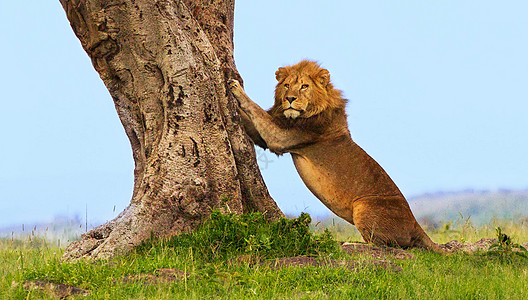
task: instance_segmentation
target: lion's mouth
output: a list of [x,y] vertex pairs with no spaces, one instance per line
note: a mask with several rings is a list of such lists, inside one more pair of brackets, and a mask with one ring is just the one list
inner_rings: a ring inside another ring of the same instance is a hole
[[292,119],[296,119],[301,113],[301,111],[291,108],[289,108],[284,111],[284,116],[287,118]]

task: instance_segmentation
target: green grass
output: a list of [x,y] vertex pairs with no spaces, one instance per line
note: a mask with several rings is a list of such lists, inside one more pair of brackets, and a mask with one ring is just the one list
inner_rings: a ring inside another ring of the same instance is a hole
[[168,248],[194,252],[197,259],[207,262],[232,259],[241,255],[251,255],[260,258],[272,258],[302,255],[316,256],[325,253],[338,253],[338,247],[329,230],[325,230],[318,234],[314,234],[310,231],[311,217],[303,212],[298,218],[288,219],[284,218],[274,223],[268,222],[262,214],[258,213],[239,215],[225,215],[217,211],[211,214],[210,219],[193,232],[174,237],[169,240],[159,240],[149,241],[136,250],[140,253],[145,253],[160,249]]
[[[528,298],[528,258],[508,253],[501,255],[465,254],[443,255],[415,250],[409,250],[416,255],[416,259],[405,261],[394,261],[404,269],[399,273],[378,269],[362,269],[355,272],[337,268],[294,267],[277,270],[246,263],[230,263],[237,257],[244,256],[262,260],[280,257],[303,255],[327,258],[370,259],[362,256],[351,257],[339,251],[330,232],[324,232],[323,227],[329,229],[337,239],[346,236],[360,240],[352,227],[334,223],[319,224],[309,229],[309,216],[305,215],[292,220],[283,220],[272,224],[266,223],[261,215],[227,216],[214,213],[210,221],[194,232],[167,240],[150,240],[129,255],[109,261],[91,262],[61,263],[60,258],[63,250],[40,239],[14,240],[0,240],[0,299],[41,299],[47,295],[35,291],[29,292],[16,283],[39,279],[72,285],[92,291],[91,295],[82,299],[326,299],[522,299]],[[460,240],[475,241],[483,237],[496,237],[494,225],[500,225],[503,233],[509,234],[515,242],[523,243],[527,241],[528,224],[516,224],[512,222],[497,222],[488,226],[474,227],[470,223],[453,224],[429,233],[435,241],[443,242],[455,238]],[[186,271],[190,276],[179,281],[152,285],[140,283],[124,283],[121,279],[125,274],[152,273],[159,268],[175,268]]]
[[[477,225],[473,224],[469,217],[460,216],[460,218],[445,223],[439,228],[431,228],[423,227],[432,240],[438,243],[446,243],[453,240],[457,240],[461,242],[475,242],[483,238],[496,238],[496,228],[499,227],[516,241],[524,243],[528,242],[528,219],[508,220],[500,220],[494,219],[485,224]],[[316,222],[312,228],[315,232],[321,232],[326,229],[331,231],[338,241],[362,241],[361,236],[355,227],[343,220],[336,217]]]

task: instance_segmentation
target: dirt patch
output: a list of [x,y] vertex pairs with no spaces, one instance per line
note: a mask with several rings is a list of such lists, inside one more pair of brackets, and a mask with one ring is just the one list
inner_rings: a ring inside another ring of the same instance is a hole
[[497,242],[497,239],[484,238],[474,243],[462,243],[456,240],[451,241],[445,244],[438,245],[448,253],[461,251],[471,253],[475,252],[480,251],[480,252],[487,251],[491,245]]
[[320,259],[319,258],[303,256],[296,256],[298,257],[277,258],[279,259],[268,260],[259,262],[258,265],[265,266],[275,269],[280,269],[286,267],[304,267],[309,266],[318,267],[339,268],[343,268],[354,271],[366,268],[381,268],[396,272],[400,272],[402,268],[391,262],[380,260],[368,260],[364,261],[352,260]]
[[37,280],[39,281],[25,281],[23,284],[24,289],[29,290],[38,290],[46,292],[49,295],[53,295],[61,299],[67,298],[71,296],[88,296],[91,291],[64,284],[60,284],[44,281]]
[[406,251],[402,249],[390,247],[385,247],[375,246],[367,244],[361,243],[353,243],[343,242],[341,245],[341,249],[347,253],[352,254],[356,254],[367,255],[377,259],[394,259],[401,260],[414,259],[415,255]]
[[153,274],[148,274],[144,273],[127,275],[121,278],[120,281],[126,283],[131,283],[140,282],[147,285],[154,284],[170,282],[175,281],[182,279],[188,275],[187,273],[181,270],[177,269],[165,268],[156,270]]
[[[480,252],[484,252],[489,250],[490,246],[498,242],[498,239],[494,238],[484,238],[474,243],[462,243],[456,240],[451,241],[445,244],[438,245],[448,253],[456,252],[460,252],[460,251],[469,253]],[[521,246],[528,250],[528,243],[526,243]],[[513,251],[517,251],[514,248]]]

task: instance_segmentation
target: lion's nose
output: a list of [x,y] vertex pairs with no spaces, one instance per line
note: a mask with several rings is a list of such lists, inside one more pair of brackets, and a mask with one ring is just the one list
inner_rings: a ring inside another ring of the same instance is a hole
[[294,96],[290,97],[286,97],[286,99],[290,104],[298,98],[296,97],[292,97]]

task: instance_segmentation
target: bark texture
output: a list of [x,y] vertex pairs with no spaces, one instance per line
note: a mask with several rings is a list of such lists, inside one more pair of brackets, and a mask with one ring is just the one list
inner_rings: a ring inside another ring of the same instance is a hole
[[130,205],[115,219],[86,233],[80,241],[71,243],[65,252],[64,259],[71,260],[86,257],[105,259],[127,252],[151,235],[165,237],[190,230],[215,208],[236,213],[259,211],[274,219],[283,215],[266,189],[256,162],[254,147],[241,127],[235,100],[227,93],[227,79],[234,77],[239,78],[233,59],[233,28],[234,0],[157,0],[60,0],[74,31],[113,98],[120,119],[131,143],[135,165],[134,176],[134,191]]

